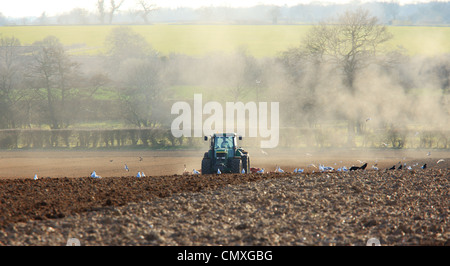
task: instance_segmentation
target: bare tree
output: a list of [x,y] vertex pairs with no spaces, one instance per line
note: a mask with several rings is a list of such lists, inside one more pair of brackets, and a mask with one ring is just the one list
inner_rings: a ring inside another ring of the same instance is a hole
[[280,17],[281,13],[280,7],[278,6],[273,6],[273,8],[272,6],[268,12],[272,20],[272,24],[274,24],[274,25],[278,24],[278,18]]
[[66,127],[69,125],[73,112],[70,105],[71,91],[72,86],[77,79],[77,69],[78,65],[72,61],[65,51],[64,48],[57,38],[53,36],[49,36],[40,41],[34,43],[33,60],[30,70],[30,76],[35,89],[38,95],[46,99],[46,103],[47,115],[45,119],[52,129],[57,129]]
[[381,45],[392,38],[392,34],[390,34],[385,26],[379,24],[377,17],[371,17],[368,11],[359,9],[353,12],[349,11],[345,12],[335,23],[330,24],[322,23],[313,27],[306,38],[306,42],[305,49],[306,53],[316,60],[333,64],[335,68],[341,70],[346,86],[353,94],[355,90],[353,84],[356,73],[370,64],[374,62],[375,56],[382,50]]
[[107,53],[107,64],[110,66],[111,76],[117,86],[120,102],[121,117],[129,123],[139,127],[154,127],[164,121],[161,117],[171,112],[161,112],[166,98],[164,91],[162,72],[164,64],[158,56],[157,52],[148,44],[143,36],[136,33],[129,27],[118,27],[113,29],[106,39]]
[[115,13],[119,10],[120,6],[123,4],[124,0],[122,0],[118,3],[115,2],[115,0],[110,0],[110,5],[109,20],[109,24],[112,24],[113,17]]
[[150,23],[149,22],[148,17],[152,11],[158,10],[155,4],[152,4],[145,0],[139,0],[137,4],[141,7],[140,14],[146,24]]
[[15,111],[17,104],[24,94],[20,89],[22,80],[21,78],[22,74],[22,65],[23,65],[20,53],[20,40],[14,37],[2,37],[0,40],[0,127],[13,128],[17,127],[17,114]]
[[245,97],[253,90],[257,90],[256,82],[260,77],[257,60],[252,56],[248,53],[247,49],[243,47],[239,47],[236,52],[231,59],[233,63],[229,64],[230,68],[227,77],[227,82],[230,87],[229,91],[232,96],[234,101],[238,101]]
[[109,78],[106,74],[100,72],[98,73],[94,73],[93,76],[92,74],[88,80],[88,84],[92,87],[88,93],[87,96],[87,98],[91,98],[100,88],[110,83],[110,79]]
[[97,9],[99,13],[99,17],[101,25],[102,24],[104,24],[105,13],[105,9],[104,4],[105,0],[97,0]]
[[148,55],[156,53],[142,35],[136,33],[129,27],[123,26],[125,27],[118,27],[111,30],[110,34],[105,39],[107,67],[112,71],[116,73],[111,76],[116,76],[121,66],[126,60],[133,58],[142,58]]
[[[354,82],[358,73],[372,64],[380,63],[378,55],[383,51],[382,45],[393,37],[384,25],[379,24],[378,19],[369,15],[369,11],[358,9],[354,11],[347,11],[336,20],[328,23],[320,23],[312,28],[306,38],[303,46],[299,51],[304,58],[309,58],[310,64],[316,67],[317,71],[323,71],[324,65],[336,74],[340,75],[343,84],[350,96],[354,96],[356,91]],[[355,130],[359,129],[358,124],[361,118],[357,117],[347,117],[348,121],[348,139],[349,143],[353,143]],[[316,82],[321,81],[318,78]]]
[[166,98],[164,94],[163,83],[161,75],[162,68],[160,59],[153,57],[147,57],[142,59],[135,59],[127,60],[123,68],[123,73],[121,83],[126,86],[119,91],[123,115],[126,121],[138,127],[153,127],[162,122],[159,111],[161,108],[162,104]]

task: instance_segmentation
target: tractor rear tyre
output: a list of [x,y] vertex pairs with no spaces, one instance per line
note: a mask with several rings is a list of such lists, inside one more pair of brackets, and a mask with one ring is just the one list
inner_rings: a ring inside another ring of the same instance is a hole
[[212,174],[211,167],[211,159],[204,158],[203,160],[202,158],[201,173],[202,174]]
[[241,173],[242,169],[242,162],[240,158],[238,159],[233,159],[232,162],[231,169],[232,173]]
[[250,157],[248,155],[244,155],[243,157],[242,155],[242,166],[245,171],[246,174],[249,173],[250,169]]

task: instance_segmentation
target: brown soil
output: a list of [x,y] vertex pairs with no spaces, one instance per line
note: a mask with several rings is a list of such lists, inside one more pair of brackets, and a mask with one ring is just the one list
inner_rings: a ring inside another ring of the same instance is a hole
[[[194,169],[199,169],[203,151],[114,151],[110,152],[76,151],[34,151],[30,152],[20,151],[0,152],[0,228],[12,223],[33,220],[53,219],[106,206],[119,206],[128,203],[168,196],[174,193],[216,189],[229,184],[238,184],[264,179],[291,176],[294,168],[304,168],[306,173],[317,172],[319,164],[330,166],[337,168],[343,166],[362,165],[362,161],[368,163],[367,171],[375,171],[370,168],[376,164],[380,172],[400,162],[413,166],[414,171],[404,170],[406,175],[415,171],[429,171],[430,175],[435,175],[438,170],[448,184],[450,160],[449,152],[443,151],[416,151],[412,152],[404,151],[317,151],[307,152],[273,151],[266,155],[256,149],[252,154],[251,166],[273,171],[278,165],[288,173],[249,174],[245,175],[237,174],[207,175],[182,175],[185,167],[190,172]],[[103,178],[97,179],[89,177],[93,170]],[[141,178],[135,177],[138,171],[145,172],[146,176]],[[441,196],[446,197],[449,192],[448,187]],[[424,170],[419,167],[425,163],[429,166]],[[128,173],[124,168],[125,163],[130,168]],[[36,173],[39,180],[32,180]]]

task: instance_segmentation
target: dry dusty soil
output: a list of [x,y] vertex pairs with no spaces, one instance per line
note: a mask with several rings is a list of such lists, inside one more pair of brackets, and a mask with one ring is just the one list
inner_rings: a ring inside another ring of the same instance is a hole
[[[449,211],[450,201],[450,152],[445,150],[343,150],[263,151],[250,149],[251,166],[266,169],[266,174],[250,174],[192,175],[192,169],[199,169],[203,151],[117,151],[0,151],[0,245],[65,245],[68,237],[76,237],[85,245],[293,245],[365,245],[368,238],[373,235],[384,245],[450,245],[450,231]],[[345,172],[336,170],[341,167],[360,166],[367,162],[367,169]],[[319,165],[331,166],[334,170],[320,171]],[[300,175],[292,173],[295,168],[305,169]],[[387,170],[394,166],[404,166],[401,170]],[[285,173],[273,173],[276,167],[283,169]],[[136,178],[137,172],[144,172],[146,177]],[[100,178],[89,177],[94,170]]]

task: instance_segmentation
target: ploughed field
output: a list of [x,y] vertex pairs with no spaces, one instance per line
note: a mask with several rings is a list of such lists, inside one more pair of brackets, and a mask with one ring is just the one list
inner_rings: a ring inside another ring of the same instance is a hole
[[[193,175],[191,170],[199,168],[203,151],[186,151],[66,152],[0,152],[0,245],[65,245],[68,238],[78,238],[82,245],[365,245],[368,239],[376,238],[384,245],[450,245],[449,219],[450,157],[447,151],[346,151],[272,152],[264,153],[256,150],[250,152],[252,167],[264,168],[270,173]],[[353,171],[336,171],[342,167],[360,166],[367,161],[367,168]],[[335,170],[320,171],[320,165],[331,167]],[[304,168],[304,173],[292,173],[295,168]],[[93,170],[102,178],[89,177]],[[145,172],[145,177],[136,177],[136,172]],[[273,172],[278,165],[285,173]],[[404,169],[387,170],[395,165]],[[38,180],[32,179],[36,173]],[[421,168],[426,162],[427,168]]]

